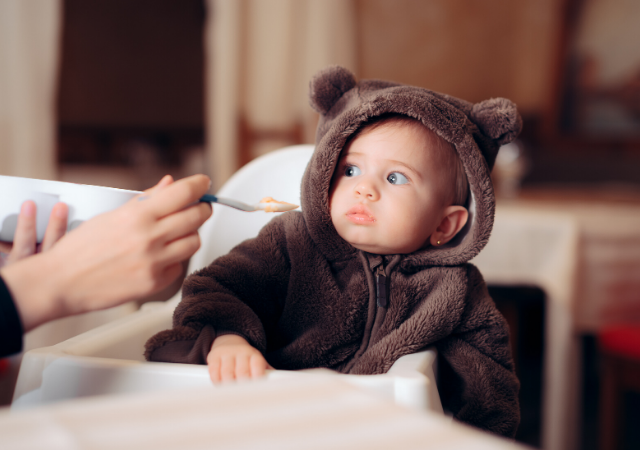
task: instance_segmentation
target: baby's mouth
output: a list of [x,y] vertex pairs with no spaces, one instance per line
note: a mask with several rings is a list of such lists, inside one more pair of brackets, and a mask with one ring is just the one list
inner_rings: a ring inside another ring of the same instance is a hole
[[354,223],[359,224],[370,224],[375,222],[376,220],[368,208],[363,205],[359,204],[349,209],[345,216]]

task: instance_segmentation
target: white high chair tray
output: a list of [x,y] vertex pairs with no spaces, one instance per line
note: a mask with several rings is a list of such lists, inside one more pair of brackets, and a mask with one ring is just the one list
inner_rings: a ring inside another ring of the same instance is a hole
[[[167,303],[150,303],[137,312],[51,347],[40,348],[28,352],[24,355],[11,409],[17,410],[74,398],[101,395],[170,390],[212,385],[206,365],[197,365],[145,362],[142,355],[144,342],[155,333],[170,327],[175,301]],[[365,376],[344,375],[324,369],[305,371],[268,371],[267,380],[301,377],[310,375],[340,378],[353,385],[359,386],[378,395],[393,401],[397,404],[441,413],[442,409],[435,381],[435,371],[436,351],[431,349],[400,358],[386,374]]]
[[261,449],[348,450],[365,448],[369,450],[404,449],[450,450],[455,449],[492,450],[523,449],[528,448],[514,442],[454,421],[443,415],[417,412],[396,406],[336,379],[310,376],[284,380],[270,380],[224,386],[219,389],[199,388],[82,399],[24,411],[0,411],[0,435],[6,448],[62,450],[79,448],[94,450],[169,450],[224,449],[247,450]]

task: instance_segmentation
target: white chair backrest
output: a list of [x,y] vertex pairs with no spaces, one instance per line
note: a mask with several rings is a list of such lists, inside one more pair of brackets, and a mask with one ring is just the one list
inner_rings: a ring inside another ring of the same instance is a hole
[[[216,194],[222,197],[228,197],[251,204],[257,203],[263,198],[268,196],[278,200],[300,205],[300,188],[302,176],[314,150],[314,145],[296,145],[277,150],[257,158],[243,167],[230,178]],[[214,204],[214,214],[200,229],[201,247],[191,259],[189,267],[189,273],[206,266],[216,258],[229,252],[234,246],[247,239],[256,236],[261,228],[278,213],[267,213],[262,211],[250,212],[242,212],[226,206]]]

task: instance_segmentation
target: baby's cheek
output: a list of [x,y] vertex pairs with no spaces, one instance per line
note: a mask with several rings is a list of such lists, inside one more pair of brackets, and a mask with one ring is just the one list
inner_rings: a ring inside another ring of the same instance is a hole
[[331,219],[333,226],[337,232],[339,236],[345,239],[345,227],[349,225],[344,223],[344,218],[340,217],[342,216],[338,214],[331,214]]
[[335,190],[329,192],[328,201],[329,211],[331,218],[332,222],[335,227],[336,221],[337,216],[338,218],[340,206],[339,195],[335,195]]
[[405,221],[405,226],[393,233],[392,236],[397,236],[397,244],[402,253],[410,253],[424,247],[428,240],[430,235],[426,228],[426,224],[415,221],[415,216],[412,220]]
[[330,210],[331,210],[332,206],[335,202],[335,198],[339,196],[339,192],[337,195],[336,191],[339,191],[338,187],[338,183],[334,181],[332,181],[329,191],[328,196],[328,202]]

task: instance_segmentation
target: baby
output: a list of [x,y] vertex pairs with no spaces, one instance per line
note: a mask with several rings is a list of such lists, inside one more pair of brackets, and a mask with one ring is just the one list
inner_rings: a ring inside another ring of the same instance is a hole
[[519,423],[518,384],[511,358],[507,325],[487,293],[486,285],[477,269],[468,263],[486,244],[492,227],[495,202],[489,174],[500,145],[514,139],[522,125],[514,105],[506,99],[493,99],[475,105],[421,88],[374,80],[357,81],[346,69],[336,66],[321,71],[311,82],[311,104],[321,114],[316,137],[316,149],[304,175],[301,188],[302,212],[289,212],[277,217],[264,227],[256,238],[246,241],[184,281],[183,300],[174,312],[174,327],[150,338],[145,349],[148,360],[206,364],[214,382],[263,375],[265,368],[292,369],[323,367],[354,374],[384,374],[398,358],[432,345],[438,349],[440,378],[438,387],[443,405],[457,419],[502,435],[513,436]]

